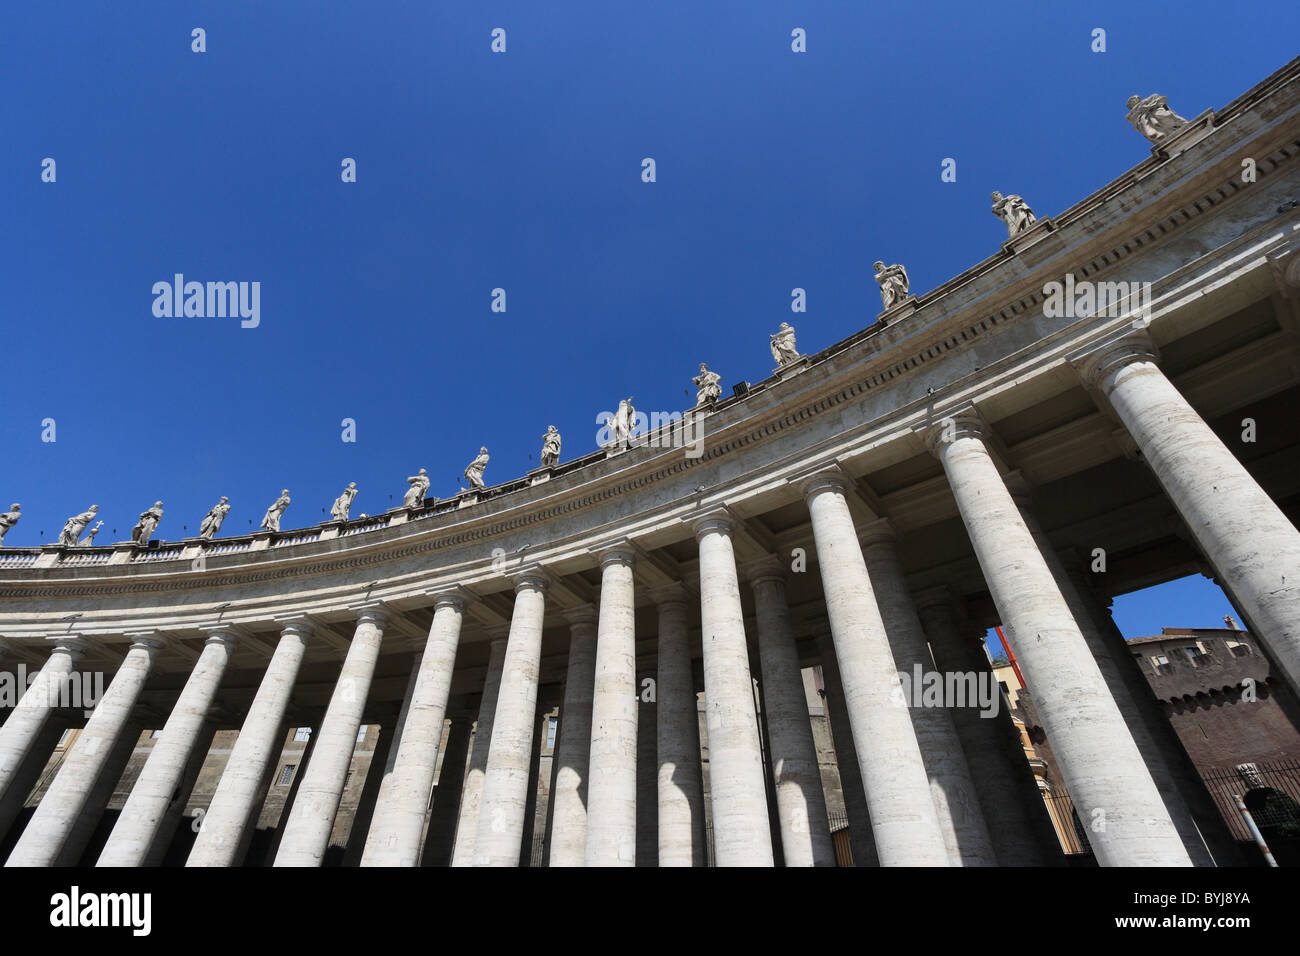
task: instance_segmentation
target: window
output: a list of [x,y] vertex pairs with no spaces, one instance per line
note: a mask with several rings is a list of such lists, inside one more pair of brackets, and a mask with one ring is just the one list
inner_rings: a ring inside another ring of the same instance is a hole
[[311,732],[311,728],[295,728],[294,737],[294,741],[305,742],[310,740]]
[[1208,657],[1199,646],[1193,645],[1181,648],[1188,658],[1191,664],[1195,667],[1199,667],[1207,662]]
[[282,769],[278,783],[279,786],[288,786],[292,780],[297,766],[293,764],[286,764]]
[[365,740],[368,730],[368,725],[360,725],[356,739],[356,743],[361,743]]
[[1157,674],[1169,674],[1173,669],[1169,663],[1168,658],[1164,655],[1156,655],[1151,657],[1151,661]]
[[549,748],[554,748],[555,744],[558,722],[558,718],[551,716],[548,720],[546,739],[546,746]]

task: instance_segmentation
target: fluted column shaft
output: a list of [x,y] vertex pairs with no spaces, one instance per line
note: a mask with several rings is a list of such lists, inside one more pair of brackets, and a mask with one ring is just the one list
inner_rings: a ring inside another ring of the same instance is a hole
[[277,758],[283,738],[281,727],[312,629],[311,623],[300,619],[287,622],[239,733],[187,861],[186,866],[237,866],[244,836],[252,815],[265,793],[262,784]]
[[1105,865],[1191,865],[1178,833],[1102,675],[1043,558],[984,444],[982,421],[964,413],[939,423],[930,434],[1003,625],[1007,626],[1048,737],[1099,862]]
[[818,473],[802,484],[810,513],[827,610],[855,748],[866,794],[880,866],[947,866],[948,856],[930,791],[929,781],[908,709],[898,705],[899,682],[896,667],[845,495],[850,483],[838,470]]
[[54,864],[103,768],[129,719],[150,672],[160,643],[152,638],[141,638],[133,642],[116,674],[63,763],[7,861],[6,866],[49,866]]
[[489,644],[489,657],[478,715],[474,730],[469,761],[463,786],[452,861],[452,867],[472,865],[482,799],[483,788],[493,730],[493,722],[498,701],[506,652],[507,637],[494,637]]
[[464,598],[455,594],[445,594],[438,599],[428,637],[419,667],[419,674],[412,689],[400,740],[393,742],[398,751],[391,774],[382,791],[371,823],[361,866],[417,866],[424,832],[426,811],[431,795],[464,613]]
[[785,590],[785,577],[778,561],[767,562],[750,577],[755,601],[762,688],[769,738],[771,770],[776,792],[782,852],[785,866],[836,866],[836,861],[830,833],[816,749]]
[[715,863],[719,866],[773,866],[774,860],[762,755],[732,537],[732,520],[723,512],[704,515],[693,523],[699,549],[702,644],[710,773],[710,790]]
[[[930,789],[952,866],[996,866],[992,843],[961,743],[947,706],[918,706],[915,700],[906,701],[930,782]],[[933,661],[897,555],[892,529],[882,520],[868,529],[863,541],[864,556],[897,668],[906,676],[914,695],[920,690],[915,686],[922,675],[933,671]]]
[[587,820],[588,764],[590,752],[596,652],[596,617],[593,609],[586,607],[569,612],[570,638],[564,693],[554,757],[556,768],[551,797],[551,828],[548,865],[556,867],[584,866]]
[[633,553],[629,550],[613,549],[603,552],[601,560],[602,572],[592,711],[585,862],[587,866],[634,866],[636,858],[636,804],[638,705],[636,673]]
[[679,585],[657,595],[658,618],[656,692],[657,702],[657,753],[658,863],[660,867],[706,865],[705,817],[699,735],[697,701],[689,646],[688,597],[684,588]]
[[0,799],[4,798],[16,775],[31,752],[32,747],[59,701],[61,691],[68,687],[75,661],[85,655],[86,647],[81,639],[68,636],[53,639],[54,648],[45,664],[0,728]]
[[1198,543],[1258,631],[1256,636],[1287,676],[1293,690],[1300,692],[1300,569],[1300,534],[1280,509],[1157,366],[1151,341],[1143,334],[1128,338],[1081,361],[1083,376],[1104,394]]
[[354,751],[361,722],[382,643],[388,612],[382,606],[361,608],[357,625],[323,720],[313,742],[313,753],[290,811],[274,866],[320,866],[326,853]]
[[473,855],[473,866],[518,866],[524,831],[535,724],[545,599],[545,579],[539,574],[525,573],[516,578],[516,596],[493,724]]
[[127,799],[98,861],[97,866],[139,866],[144,864],[178,788],[192,753],[203,732],[207,714],[233,652],[235,636],[225,630],[211,633],[189,678]]

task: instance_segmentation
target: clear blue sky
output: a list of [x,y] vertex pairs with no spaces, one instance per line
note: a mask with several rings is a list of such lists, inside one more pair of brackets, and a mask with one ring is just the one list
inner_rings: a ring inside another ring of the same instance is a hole
[[[247,531],[284,486],[294,497],[283,527],[313,525],[349,480],[360,487],[353,515],[399,504],[407,475],[427,467],[435,496],[448,496],[482,443],[490,447],[489,485],[534,468],[547,424],[562,430],[565,460],[595,448],[596,416],[630,393],[642,410],[676,410],[694,402],[689,379],[704,360],[730,385],[769,374],[768,333],[793,318],[802,351],[814,352],[871,323],[880,303],[869,265],[877,258],[906,263],[916,292],[928,290],[997,250],[1004,228],[989,212],[989,191],[1020,192],[1042,216],[1058,212],[1142,160],[1149,147],[1124,121],[1126,96],[1161,91],[1184,116],[1227,103],[1294,55],[1297,15],[1224,16],[1221,4],[1024,4],[686,3],[176,2],[6,4],[0,14],[4,195],[0,240],[6,329],[0,426],[0,497],[23,504],[24,518],[5,543],[24,547],[53,539],[67,516],[99,503],[105,542],[126,537],[139,512],[161,497],[167,510],[158,537],[188,537],[220,494],[232,499],[224,533]],[[244,330],[235,319],[155,318],[151,286],[179,271],[191,280],[261,282],[261,326]],[[790,315],[792,288],[807,289],[808,313]],[[358,183],[340,182],[342,158],[356,158]],[[807,30],[807,54],[790,51],[792,28]],[[943,158],[957,159],[957,183],[940,182]],[[357,420],[357,443],[340,441],[342,418]],[[207,53],[191,53],[192,28],[206,29]],[[506,289],[508,312],[489,311],[494,287]],[[657,183],[641,182],[642,158],[657,160]],[[506,29],[507,52],[491,53],[491,30]],[[1091,53],[1091,30],[1106,29],[1107,52]],[[43,158],[56,159],[57,182],[41,182]],[[56,420],[56,442],[41,442],[44,418]]]

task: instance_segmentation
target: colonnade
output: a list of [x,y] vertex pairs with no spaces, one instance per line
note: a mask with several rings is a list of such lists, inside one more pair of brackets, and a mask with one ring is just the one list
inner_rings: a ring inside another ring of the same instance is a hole
[[[654,794],[659,865],[702,865],[707,810],[717,865],[834,865],[834,852],[786,593],[788,560],[781,556],[737,564],[737,517],[720,505],[687,517],[700,557],[697,595],[682,583],[641,591],[636,568],[645,555],[627,539],[599,548],[600,597],[589,606],[563,610],[570,631],[548,836],[550,866],[631,866],[637,863],[638,800]],[[820,646],[857,862],[896,865],[1021,865],[1051,861],[1055,844],[1006,720],[981,718],[971,707],[912,707],[899,698],[899,671],[985,672],[988,663],[944,588],[910,593],[887,519],[861,526],[853,518],[854,479],[831,462],[788,478],[807,506],[830,633]],[[1153,733],[1105,645],[1105,628],[1038,526],[1024,489],[996,461],[979,411],[967,406],[917,426],[943,469],[1000,620],[1006,626],[1070,793],[1102,865],[1188,865],[1212,861],[1175,783],[1167,736]],[[1207,556],[1258,627],[1257,635],[1294,681],[1300,674],[1300,593],[1284,580],[1300,580],[1300,535],[1160,371],[1149,341],[1128,337],[1081,354],[1075,365],[1129,432]],[[492,633],[475,734],[448,753],[457,820],[449,861],[456,866],[517,866],[528,830],[543,631],[554,572],[536,564],[513,574],[515,599],[508,628]],[[360,866],[414,866],[419,860],[470,591],[452,586],[435,592],[432,622],[370,795]],[[275,852],[276,866],[319,865],[325,855],[390,616],[377,602],[357,607],[354,633]],[[289,699],[314,628],[310,617],[280,620],[280,635],[190,853],[188,866],[238,864],[275,759]],[[210,727],[209,712],[239,634],[215,624],[98,860],[101,865],[141,865],[155,859],[168,809]],[[60,859],[105,762],[126,729],[165,634],[134,633],[125,660],[8,858],[7,865],[52,865]],[[40,740],[52,706],[36,690],[74,671],[85,642],[59,638],[25,702],[0,726],[0,809]],[[655,727],[638,724],[637,597],[653,602],[657,613]],[[709,790],[705,803],[689,630],[695,612],[700,622]],[[638,789],[639,734],[655,740],[657,785]],[[754,628],[747,636],[741,589],[753,590]],[[757,646],[759,674],[751,673],[750,644]],[[760,677],[761,716],[752,690]]]

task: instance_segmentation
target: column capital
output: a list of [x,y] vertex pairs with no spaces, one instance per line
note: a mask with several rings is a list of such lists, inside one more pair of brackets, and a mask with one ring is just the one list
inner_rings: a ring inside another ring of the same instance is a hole
[[892,548],[898,537],[896,529],[888,517],[883,517],[867,524],[858,531],[859,543],[863,549],[878,547],[887,545]]
[[205,630],[208,635],[205,641],[205,645],[224,645],[232,650],[237,646],[240,634],[230,628],[212,628]]
[[671,604],[690,604],[695,600],[683,582],[677,581],[647,591],[648,596],[655,605],[659,606]]
[[983,442],[990,434],[990,428],[983,416],[972,404],[942,413],[937,412],[927,422],[916,427],[915,431],[923,438],[929,451],[938,457],[942,447],[953,443],[962,438],[976,438]]
[[508,640],[510,625],[507,623],[498,623],[484,626],[484,631],[488,636],[490,644],[495,644],[499,642],[503,644]]
[[951,612],[953,601],[953,593],[947,584],[941,584],[928,587],[911,593],[912,600],[918,613],[929,608],[936,607]]
[[598,618],[596,608],[590,604],[586,604],[575,607],[564,609],[560,612],[573,631],[588,625],[594,627],[597,623]]
[[200,624],[197,629],[208,635],[209,641],[213,638],[225,638],[234,645],[238,640],[248,636],[248,631],[242,626],[232,623],[214,622],[210,624]]
[[463,611],[467,604],[478,599],[478,595],[463,586],[457,585],[444,585],[423,590],[424,594],[435,598],[434,611],[444,606],[454,607],[458,610]]
[[349,605],[349,609],[358,613],[357,624],[370,623],[380,628],[384,627],[390,618],[392,611],[385,601],[373,601],[360,604]]
[[75,657],[84,656],[88,651],[90,646],[88,641],[84,636],[73,634],[56,634],[46,638],[53,646],[53,652],[56,653],[61,651]]
[[518,594],[525,590],[535,590],[544,594],[552,581],[552,576],[539,564],[531,564],[506,576],[514,583],[514,593]]
[[748,581],[752,588],[768,582],[780,582],[783,586],[788,578],[789,572],[784,562],[775,555],[768,555],[742,565],[738,568],[740,575]]
[[1023,510],[1032,507],[1032,494],[1030,485],[1020,470],[1017,469],[1007,473],[1003,477],[1007,489],[1018,508]]
[[1158,349],[1146,330],[1126,326],[1122,332],[1109,336],[1091,344],[1067,356],[1067,360],[1074,368],[1086,386],[1108,393],[1113,382],[1113,373],[1130,364],[1140,361],[1159,362]]
[[316,624],[304,613],[281,615],[272,618],[280,626],[282,636],[287,636],[291,634],[297,634],[305,640],[311,637],[316,629]]
[[806,502],[822,492],[831,491],[845,494],[854,488],[855,484],[851,476],[837,463],[832,462],[818,466],[788,479],[789,484],[794,485]]
[[163,638],[163,632],[159,629],[146,629],[144,630],[125,632],[125,636],[130,639],[130,648],[139,647],[148,651],[151,657],[164,647],[166,642]]
[[735,517],[726,507],[715,507],[697,514],[686,519],[691,527],[697,541],[711,533],[720,533],[730,536],[733,532],[736,521]]
[[637,555],[637,547],[628,539],[624,538],[612,543],[591,548],[590,552],[598,557],[600,566],[603,570],[608,564],[623,564],[630,567],[634,565]]

